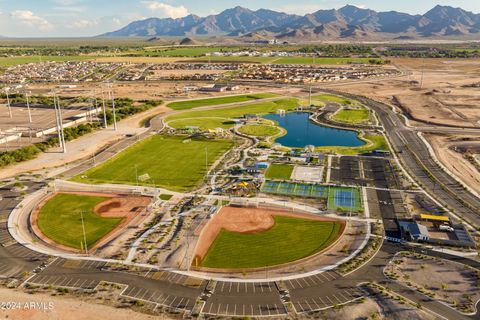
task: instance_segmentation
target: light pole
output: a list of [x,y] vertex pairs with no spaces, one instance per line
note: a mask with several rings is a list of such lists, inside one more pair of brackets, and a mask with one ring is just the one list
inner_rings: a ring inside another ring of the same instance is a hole
[[85,254],[88,254],[88,251],[87,242],[85,228],[83,215],[83,211],[84,210],[80,211],[81,216],[81,220],[83,233],[84,240]]
[[6,89],[5,87],[6,96],[7,100],[7,104],[9,113],[9,117],[12,118],[13,118],[11,107],[9,95],[9,93],[8,93],[10,89],[8,86]]
[[26,101],[28,113],[29,119],[29,123],[33,123],[32,118],[30,106],[29,98],[30,92],[27,91],[26,94]]
[[106,112],[105,94],[104,90],[103,89],[102,87],[102,98],[103,112],[104,128],[107,129],[108,125],[107,123]]

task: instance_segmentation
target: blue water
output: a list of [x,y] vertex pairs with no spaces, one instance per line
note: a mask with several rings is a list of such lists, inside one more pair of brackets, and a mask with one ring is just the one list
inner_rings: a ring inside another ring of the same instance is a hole
[[270,114],[265,116],[266,119],[275,121],[282,127],[288,131],[286,135],[275,140],[275,142],[282,144],[283,146],[295,148],[302,148],[311,145],[319,147],[322,146],[336,146],[355,147],[362,146],[366,143],[358,138],[357,132],[353,131],[333,128],[319,125],[309,120],[309,114],[304,112],[293,112],[282,116],[278,114]]

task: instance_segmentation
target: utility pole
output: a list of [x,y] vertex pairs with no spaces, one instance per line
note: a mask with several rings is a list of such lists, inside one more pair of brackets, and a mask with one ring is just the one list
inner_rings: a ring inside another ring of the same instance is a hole
[[88,254],[88,251],[87,242],[85,228],[83,215],[83,211],[84,210],[80,211],[81,216],[81,220],[83,233],[84,240],[85,254]]
[[7,104],[9,112],[9,117],[12,118],[13,118],[11,107],[9,96],[9,95],[8,91],[9,93],[10,88],[6,87],[8,88],[5,88],[6,96],[7,100]]
[[29,97],[30,92],[27,91],[26,94],[26,101],[28,113],[29,119],[29,123],[32,123],[33,122],[32,119],[30,106]]

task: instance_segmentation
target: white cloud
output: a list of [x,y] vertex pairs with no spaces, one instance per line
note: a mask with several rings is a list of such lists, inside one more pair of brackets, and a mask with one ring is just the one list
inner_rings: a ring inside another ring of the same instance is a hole
[[141,1],[142,4],[147,8],[153,11],[155,11],[159,13],[164,17],[175,18],[179,18],[184,17],[188,15],[188,10],[185,6],[181,5],[176,7],[168,4],[156,1]]
[[38,28],[39,29],[43,31],[44,30],[49,30],[53,28],[52,24],[47,20],[39,16],[33,15],[35,14],[31,11],[25,10],[16,10],[12,12],[11,13],[11,17],[15,20],[19,22],[19,23],[28,27]]
[[70,27],[78,29],[90,28],[94,27],[98,25],[98,21],[94,20],[80,19],[81,20],[74,21],[70,26]]

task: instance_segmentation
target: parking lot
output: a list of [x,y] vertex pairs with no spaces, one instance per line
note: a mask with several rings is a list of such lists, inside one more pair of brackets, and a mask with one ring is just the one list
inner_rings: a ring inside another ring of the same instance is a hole
[[202,313],[210,315],[239,316],[264,316],[287,315],[286,309],[280,298],[280,294],[274,282],[256,283],[218,282],[217,282],[214,287],[212,294],[207,300],[202,310]]
[[342,280],[340,275],[332,271],[328,271],[308,277],[292,280],[284,281],[284,286],[288,291],[290,295],[292,304],[296,312],[300,313],[320,310],[343,304],[363,296],[363,294],[357,287],[349,285],[341,285]]

